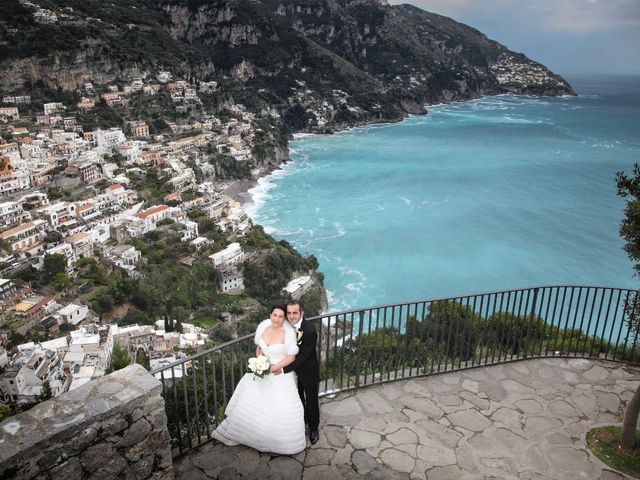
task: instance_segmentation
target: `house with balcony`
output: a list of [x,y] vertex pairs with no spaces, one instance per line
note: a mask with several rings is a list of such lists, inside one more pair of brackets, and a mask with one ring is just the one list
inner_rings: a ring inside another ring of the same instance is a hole
[[209,256],[212,261],[215,268],[219,270],[232,266],[244,261],[245,257],[244,253],[239,243],[235,242],[230,244],[224,249]]
[[36,217],[46,220],[51,229],[58,229],[62,227],[66,227],[77,224],[77,207],[75,203],[62,201],[54,204],[42,207],[34,211]]
[[101,97],[109,107],[118,107],[123,105],[123,100],[119,93],[114,92],[110,92],[108,93],[102,93]]
[[46,103],[43,105],[44,109],[44,115],[50,116],[51,115],[55,113],[64,111],[64,107],[63,103],[59,102],[49,102],[51,103]]
[[109,152],[114,148],[126,141],[126,137],[120,128],[111,128],[106,130],[99,130],[92,132],[91,138],[95,146]]
[[94,242],[95,240],[91,234],[87,232],[78,232],[64,239],[65,242],[71,245],[75,254],[76,258],[91,258],[94,254]]
[[16,107],[0,107],[0,118],[13,120],[17,120],[21,117],[19,115],[18,108]]
[[17,252],[39,253],[44,250],[43,241],[47,224],[44,220],[37,219],[22,224],[6,231],[0,233],[0,238],[11,245],[12,251]]
[[102,179],[103,175],[102,170],[99,164],[91,162],[86,162],[78,165],[78,173],[81,180],[86,184],[92,184]]
[[30,214],[23,209],[23,205],[17,202],[9,201],[0,203],[0,227],[8,227],[18,223],[21,223],[29,220]]
[[9,279],[0,278],[0,302],[3,302],[9,298],[15,295],[17,291],[16,285]]
[[115,265],[126,270],[130,275],[134,275],[136,272],[136,266],[142,261],[142,254],[133,245],[122,244],[106,248],[105,253],[105,257]]
[[116,183],[111,185],[104,190],[104,195],[108,196],[113,199],[116,203],[120,205],[127,206],[131,205],[135,203],[137,199],[137,193],[133,190],[126,189],[121,183]]
[[132,136],[137,137],[149,137],[149,127],[146,122],[142,121],[136,121],[131,123],[131,132]]

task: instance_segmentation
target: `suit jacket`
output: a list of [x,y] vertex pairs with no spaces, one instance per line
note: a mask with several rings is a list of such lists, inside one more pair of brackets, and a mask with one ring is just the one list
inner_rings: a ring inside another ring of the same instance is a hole
[[317,333],[312,322],[308,322],[303,319],[300,325],[300,329],[302,332],[302,337],[299,344],[299,352],[294,361],[283,369],[285,373],[295,371],[299,380],[303,385],[316,384],[320,382],[319,373],[319,365],[316,351]]

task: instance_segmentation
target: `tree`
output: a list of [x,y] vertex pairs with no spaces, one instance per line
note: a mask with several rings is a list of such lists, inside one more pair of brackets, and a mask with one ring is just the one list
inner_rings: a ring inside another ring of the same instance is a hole
[[46,284],[50,283],[54,277],[58,274],[66,272],[66,260],[64,255],[60,254],[46,254],[44,258],[43,267],[43,279]]
[[39,403],[40,402],[45,401],[52,398],[53,397],[53,393],[48,380],[44,382],[42,391],[38,398]]
[[65,273],[59,273],[54,276],[52,281],[52,285],[56,290],[61,291],[65,289],[69,286],[71,282],[69,276]]
[[44,238],[44,241],[48,243],[58,243],[62,238],[62,234],[57,231],[51,231],[46,234]]
[[148,354],[143,350],[141,349],[137,351],[136,358],[136,363],[137,363],[144,367],[147,371],[151,370],[150,364],[150,360]]
[[114,343],[111,360],[111,372],[116,371],[124,368],[129,365],[129,356],[127,350],[120,347],[119,343]]
[[[625,242],[624,249],[630,259],[635,262],[634,267],[636,276],[640,275],[640,165],[635,164],[633,170],[633,177],[629,177],[622,171],[616,173],[618,195],[627,199],[624,211],[624,216],[621,222],[619,233]],[[633,397],[625,410],[619,442],[620,447],[625,450],[633,450],[635,446],[635,435],[640,408],[640,386],[638,386]],[[629,328],[637,330],[640,326],[636,315],[629,319]],[[634,307],[631,311],[638,311]]]

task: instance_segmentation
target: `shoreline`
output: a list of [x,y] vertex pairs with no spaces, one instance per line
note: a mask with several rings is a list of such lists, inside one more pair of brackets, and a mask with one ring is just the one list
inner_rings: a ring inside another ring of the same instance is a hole
[[257,185],[258,179],[263,177],[269,174],[269,172],[255,179],[251,179],[235,180],[227,187],[222,191],[222,194],[227,196],[240,203],[244,205],[250,198],[248,191],[252,188]]

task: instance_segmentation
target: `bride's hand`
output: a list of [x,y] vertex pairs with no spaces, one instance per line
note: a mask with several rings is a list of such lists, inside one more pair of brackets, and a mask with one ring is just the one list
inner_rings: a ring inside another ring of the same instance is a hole
[[270,367],[270,371],[271,373],[276,375],[280,373],[281,369],[276,367],[275,365],[274,365]]

